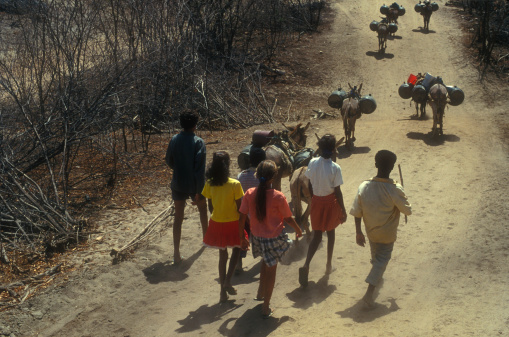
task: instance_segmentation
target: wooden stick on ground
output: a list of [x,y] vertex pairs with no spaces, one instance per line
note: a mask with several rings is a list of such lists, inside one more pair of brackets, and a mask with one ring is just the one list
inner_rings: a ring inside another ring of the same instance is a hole
[[[169,216],[170,216],[174,208],[173,201],[169,207],[164,210],[155,217],[139,234],[128,243],[118,250],[112,249],[109,255],[113,257],[113,263],[115,264],[119,262],[126,253],[128,249],[133,247],[148,237],[156,226],[156,225],[164,220]],[[158,223],[156,220],[160,220]]]

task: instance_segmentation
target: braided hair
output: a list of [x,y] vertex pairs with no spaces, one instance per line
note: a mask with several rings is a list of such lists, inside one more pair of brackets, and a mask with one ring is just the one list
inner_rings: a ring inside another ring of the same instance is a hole
[[271,186],[267,183],[271,180],[276,176],[277,172],[277,167],[274,161],[270,160],[263,160],[257,167],[256,176],[259,180],[259,185],[256,191],[255,202],[256,200],[256,216],[259,221],[263,221],[266,217],[266,192]]

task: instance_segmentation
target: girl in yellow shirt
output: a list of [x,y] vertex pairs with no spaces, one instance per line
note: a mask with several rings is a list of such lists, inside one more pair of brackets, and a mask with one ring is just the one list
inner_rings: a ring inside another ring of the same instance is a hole
[[[240,182],[229,177],[229,169],[230,159],[228,153],[220,151],[213,154],[212,162],[206,173],[206,180],[202,195],[208,199],[208,205],[211,215],[207,231],[203,240],[203,244],[207,247],[219,249],[219,276],[221,289],[220,290],[220,302],[224,302],[228,300],[228,295],[236,295],[237,291],[231,284],[231,279],[239,258],[241,245],[239,235],[239,211],[241,200],[244,194]],[[227,272],[228,251],[227,248],[232,248],[232,252],[230,261]]]

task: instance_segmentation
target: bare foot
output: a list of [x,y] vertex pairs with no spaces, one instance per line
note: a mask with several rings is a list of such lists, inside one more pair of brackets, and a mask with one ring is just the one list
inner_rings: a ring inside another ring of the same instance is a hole
[[306,287],[307,287],[308,283],[308,277],[309,269],[306,267],[303,267],[299,268],[299,282],[301,286]]
[[227,291],[221,291],[220,298],[220,303],[226,303],[224,302],[228,301],[229,297],[227,293],[225,292]]
[[375,308],[375,303],[373,299],[369,297],[365,296],[362,299],[364,306],[367,309],[371,309]]

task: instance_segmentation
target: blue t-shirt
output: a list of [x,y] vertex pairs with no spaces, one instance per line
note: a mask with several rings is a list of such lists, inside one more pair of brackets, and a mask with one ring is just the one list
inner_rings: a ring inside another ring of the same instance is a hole
[[171,185],[171,189],[179,192],[192,194],[201,193],[205,184],[206,147],[203,140],[192,132],[182,131],[180,133],[172,137],[167,150],[165,160],[169,167],[173,169],[173,175]]

